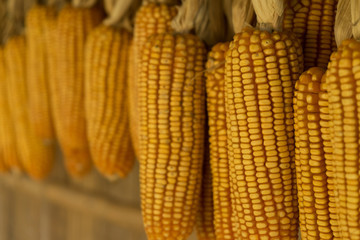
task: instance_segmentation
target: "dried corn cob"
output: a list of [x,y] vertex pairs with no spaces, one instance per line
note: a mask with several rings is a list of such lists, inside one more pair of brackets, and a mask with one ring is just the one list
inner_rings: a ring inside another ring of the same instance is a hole
[[54,82],[55,86],[51,87],[54,94],[53,98],[57,106],[53,108],[55,112],[54,114],[58,136],[60,144],[65,156],[65,164],[68,171],[72,176],[81,176],[87,173],[91,167],[91,160],[86,133],[86,128],[84,104],[84,46],[88,33],[100,23],[102,15],[101,11],[96,8],[74,8],[66,5],[60,12],[58,18],[56,40],[56,46],[57,50],[56,57],[57,78]]
[[230,179],[233,185],[232,208],[239,222],[239,233],[242,238],[258,238],[279,239],[285,237],[289,239],[297,239],[297,214],[297,205],[295,167],[294,159],[293,118],[292,100],[293,96],[293,82],[298,78],[302,68],[302,56],[300,43],[290,34],[274,32],[271,34],[267,32],[247,28],[235,36],[226,55],[226,88],[225,101],[227,118],[230,122],[228,126],[228,135],[231,145],[228,150],[229,154],[230,168],[234,167],[234,171],[230,171]]
[[0,48],[0,102],[0,149],[1,155],[2,167],[0,167],[3,171],[10,170],[14,172],[18,172],[22,171],[22,165],[18,156],[16,146],[17,143],[15,135],[14,124],[11,117],[10,113],[8,97],[6,71],[4,49]]
[[188,34],[184,35],[160,34],[153,37],[145,44],[142,53],[140,80],[140,111],[141,115],[140,142],[140,181],[143,219],[149,240],[158,240],[185,239],[191,233],[194,226],[196,212],[198,208],[202,169],[204,141],[205,106],[204,81],[202,74],[206,51],[204,45],[197,37]]
[[9,39],[5,47],[6,72],[7,71],[6,77],[9,103],[11,116],[15,126],[15,131],[17,143],[17,151],[20,157],[23,167],[30,176],[35,179],[43,179],[49,174],[52,168],[54,159],[54,145],[49,143],[44,143],[41,139],[36,136],[34,131],[30,124],[27,106],[28,101],[26,75],[26,60],[25,36],[16,36]]
[[300,0],[289,0],[284,14],[283,29],[293,31],[300,40],[304,50],[305,69],[316,66],[319,67],[326,68],[332,51],[336,49],[336,45],[334,35],[335,16],[337,4],[337,0],[310,0],[306,1]]
[[295,140],[296,145],[295,154],[295,158],[297,173],[297,181],[299,205],[299,215],[301,234],[302,239],[333,239],[333,235],[330,224],[329,203],[325,160],[324,145],[321,137],[320,122],[320,109],[319,102],[321,79],[324,72],[321,68],[314,68],[309,69],[301,75],[295,86],[294,102]]
[[229,173],[229,167],[227,151],[227,132],[225,106],[225,92],[224,88],[225,82],[224,74],[225,66],[225,54],[229,47],[229,43],[217,43],[208,54],[206,80],[207,102],[208,119],[210,140],[210,159],[213,183],[214,219],[216,239],[236,239],[232,230],[231,215],[232,217],[230,192]]
[[48,53],[46,50],[44,25],[48,19],[55,19],[55,9],[44,6],[36,5],[28,11],[26,18],[27,40],[27,80],[30,122],[37,136],[42,139],[49,141],[51,141],[55,139],[51,113],[50,92],[49,86],[50,74],[48,70]]
[[327,184],[329,199],[329,210],[330,224],[333,235],[333,240],[338,240],[342,239],[341,234],[339,227],[338,218],[336,212],[335,196],[334,187],[334,168],[332,160],[333,152],[331,141],[330,130],[330,126],[332,123],[329,119],[329,108],[327,88],[326,81],[326,74],[323,74],[321,81],[319,97],[320,117],[321,135],[323,144],[323,148],[326,167]]
[[328,93],[329,107],[330,135],[333,154],[331,159],[333,170],[336,211],[339,219],[339,228],[341,232],[341,239],[360,239],[360,220],[359,207],[360,201],[359,160],[359,122],[360,107],[358,103],[360,80],[360,43],[353,39],[349,39],[342,42],[337,52],[333,53],[326,74],[326,84]]
[[127,89],[127,78],[128,58],[130,50],[131,38],[131,34],[125,30],[118,30],[112,27],[101,25],[90,33],[87,42],[85,52],[85,102],[87,122],[87,133],[92,156],[95,165],[101,173],[110,178],[116,176],[125,177],[132,168],[134,161],[134,155],[131,143],[129,124]]
[[134,69],[134,74],[133,78],[128,78],[130,111],[130,122],[132,142],[137,156],[139,158],[139,131],[140,126],[139,119],[140,114],[139,111],[139,86],[140,77],[139,75],[142,49],[149,37],[154,34],[159,34],[172,31],[171,25],[171,21],[175,16],[177,12],[175,6],[169,6],[165,4],[148,3],[148,4],[142,6],[138,11],[135,18],[134,41],[133,49]]
[[205,147],[203,168],[202,179],[202,185],[201,189],[199,207],[197,212],[196,221],[196,228],[198,240],[215,240],[216,238],[215,234],[214,221],[214,215],[213,192],[213,186],[212,181],[213,181],[210,164],[210,158],[208,137],[205,133]]

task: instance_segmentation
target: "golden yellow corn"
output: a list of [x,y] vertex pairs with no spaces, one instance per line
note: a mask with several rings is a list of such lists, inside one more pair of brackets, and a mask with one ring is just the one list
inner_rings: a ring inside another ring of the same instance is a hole
[[143,46],[151,35],[164,33],[172,31],[171,25],[171,21],[176,15],[177,11],[175,6],[169,6],[165,4],[148,3],[142,6],[137,12],[135,20],[133,54],[134,54],[133,59],[134,63],[133,69],[134,73],[133,78],[128,78],[130,107],[130,122],[132,142],[137,156],[139,159],[139,148],[140,144],[139,135],[140,128],[139,117],[140,116],[139,109],[139,84],[140,78],[139,74],[140,70],[141,55]]
[[324,72],[321,68],[314,67],[309,69],[301,75],[295,86],[294,103],[294,111],[295,145],[296,143],[295,155],[299,208],[299,219],[302,239],[333,239],[333,235],[330,224],[329,201],[327,182],[324,146],[321,134],[320,123],[320,109],[319,100],[321,88],[321,79]]
[[15,136],[14,123],[11,118],[9,106],[7,86],[6,69],[4,50],[3,48],[0,48],[0,108],[0,163],[0,171],[5,171],[10,170],[16,172],[22,171],[22,165],[18,156],[16,146],[17,142]]
[[131,34],[125,30],[118,30],[112,27],[101,25],[89,34],[85,50],[85,100],[87,131],[88,139],[93,161],[98,170],[106,176],[111,178],[117,175],[124,178],[130,171],[135,159],[131,141],[129,125],[129,113],[127,91],[127,73],[128,68],[131,39]]
[[186,239],[193,229],[199,200],[204,149],[205,99],[203,71],[206,57],[206,51],[203,43],[193,35],[169,34],[154,35],[143,47],[140,77],[140,139],[140,179],[142,212],[146,232],[149,240],[159,240]]
[[57,77],[52,88],[54,95],[52,96],[57,106],[53,106],[54,112],[56,130],[59,141],[65,157],[65,164],[68,171],[72,176],[82,176],[88,172],[91,168],[91,160],[86,131],[84,96],[84,55],[85,43],[88,33],[100,23],[102,16],[101,10],[96,8],[75,8],[67,6],[60,11],[57,24],[56,45],[56,65]]
[[333,170],[334,192],[336,208],[339,224],[339,229],[341,232],[341,239],[360,239],[360,218],[359,209],[360,203],[359,158],[360,160],[359,151],[359,120],[360,104],[359,106],[360,76],[360,43],[353,39],[349,39],[342,42],[337,52],[333,53],[326,74],[326,83],[328,94],[329,107],[330,135],[333,152],[331,160]]
[[206,136],[205,143],[204,161],[203,166],[202,181],[202,185],[201,189],[199,206],[196,217],[196,229],[198,240],[216,240],[214,222],[214,215],[213,192],[213,185],[212,183],[213,179],[211,171],[210,162],[210,156],[209,149],[208,136]]
[[28,11],[26,18],[27,50],[27,78],[28,98],[29,114],[30,122],[37,136],[38,136],[42,139],[49,141],[53,141],[55,137],[52,121],[50,96],[49,81],[51,78],[48,69],[48,53],[46,48],[45,39],[44,24],[46,23],[46,19],[55,19],[56,15],[55,9],[44,6],[36,5]]
[[298,218],[294,153],[293,110],[292,106],[293,92],[293,82],[298,78],[302,68],[302,55],[300,43],[291,34],[275,32],[271,33],[247,28],[240,33],[235,35],[226,54],[225,72],[226,76],[225,97],[226,112],[228,123],[228,136],[230,145],[228,151],[231,171],[230,176],[232,196],[232,208],[239,225],[238,230],[241,238],[248,239],[297,239],[298,229]]
[[284,30],[288,30],[294,32],[301,42],[303,47],[305,64],[304,62],[305,69],[312,67],[319,67],[326,68],[332,51],[336,49],[336,45],[334,35],[335,13],[336,15],[337,0],[288,0],[288,3],[284,13],[283,28]]
[[232,218],[230,191],[229,166],[227,151],[227,132],[225,106],[225,78],[224,74],[225,68],[225,54],[229,47],[229,43],[217,43],[208,54],[206,78],[207,106],[210,143],[210,159],[213,184],[214,219],[216,239],[235,239],[235,236],[232,230],[232,227],[231,216]]
[[335,196],[334,187],[334,169],[332,159],[333,151],[331,143],[330,126],[332,123],[329,119],[329,106],[327,89],[326,80],[326,74],[323,74],[321,81],[319,96],[320,125],[321,129],[321,135],[322,139],[325,162],[326,166],[327,184],[329,199],[329,209],[330,225],[333,235],[333,240],[338,240],[342,239],[341,234],[339,227],[338,218],[336,212]]
[[17,36],[9,39],[5,47],[6,73],[6,79],[9,103],[12,120],[15,126],[15,131],[17,143],[17,153],[19,154],[23,167],[30,176],[35,179],[44,179],[51,171],[54,160],[54,145],[48,142],[44,143],[41,139],[37,137],[30,123],[27,105],[28,101],[26,71],[26,57],[25,36]]

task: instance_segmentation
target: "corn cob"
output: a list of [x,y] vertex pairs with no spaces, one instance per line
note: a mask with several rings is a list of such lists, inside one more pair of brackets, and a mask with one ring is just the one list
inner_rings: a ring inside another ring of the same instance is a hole
[[204,140],[205,107],[204,80],[202,75],[206,51],[204,45],[197,37],[187,34],[162,34],[153,36],[143,47],[140,77],[140,111],[141,115],[140,142],[140,173],[141,201],[143,217],[146,232],[149,240],[162,239],[170,240],[175,239],[185,239],[191,233],[194,226],[196,213],[198,208],[202,169]]
[[14,125],[11,118],[10,113],[8,97],[6,71],[4,49],[0,48],[0,102],[0,150],[2,165],[0,171],[10,170],[14,172],[18,172],[22,171],[22,166],[16,150],[16,143],[17,143],[15,135]]
[[60,12],[58,18],[56,39],[57,51],[56,56],[57,78],[54,82],[55,86],[51,87],[54,94],[53,98],[57,105],[54,109],[55,113],[53,114],[56,119],[56,130],[60,144],[65,156],[65,164],[68,171],[73,177],[82,176],[88,172],[91,168],[91,160],[86,133],[86,128],[84,104],[84,46],[88,33],[100,23],[102,16],[101,10],[94,8],[74,8],[66,5]]
[[333,169],[335,198],[336,210],[342,239],[360,239],[360,225],[359,202],[360,197],[359,186],[359,125],[360,111],[358,103],[360,80],[360,43],[353,39],[349,39],[342,42],[337,52],[333,53],[326,74],[326,84],[328,93],[329,107],[329,121],[332,123],[329,125],[331,141],[333,152],[331,160]]
[[225,106],[225,92],[224,88],[225,82],[224,76],[225,64],[225,54],[229,47],[229,43],[217,43],[208,54],[206,80],[207,102],[208,119],[210,140],[210,159],[213,184],[214,217],[215,233],[217,239],[235,239],[232,229],[231,216],[232,216],[229,179],[229,168],[227,152],[227,134]]
[[213,192],[213,187],[212,182],[213,180],[211,171],[210,160],[209,146],[208,137],[205,133],[205,147],[203,168],[202,179],[202,185],[201,189],[199,207],[197,212],[196,221],[196,228],[198,240],[215,240],[216,238],[215,234],[214,221],[214,215]]
[[326,68],[331,54],[336,48],[334,33],[335,16],[336,12],[337,0],[288,0],[287,7],[284,12],[283,29],[293,31],[300,40],[304,50],[305,69],[316,66],[319,67]]
[[117,175],[121,177],[125,177],[131,169],[135,159],[131,143],[129,124],[127,90],[127,78],[128,58],[130,50],[131,38],[131,34],[125,30],[117,30],[112,27],[101,25],[90,33],[87,42],[85,52],[85,90],[86,88],[85,101],[88,139],[93,161],[98,170],[107,177],[113,177]]
[[43,179],[50,173],[53,165],[54,157],[54,145],[49,143],[44,143],[41,139],[36,136],[34,131],[30,124],[27,106],[28,101],[26,75],[26,57],[25,36],[17,36],[8,40],[5,48],[6,72],[8,97],[9,99],[10,113],[15,126],[15,131],[17,142],[17,150],[23,166],[27,173],[34,179]]
[[133,51],[134,67],[134,74],[133,78],[128,78],[130,111],[130,123],[132,142],[137,156],[139,159],[139,146],[140,142],[139,137],[140,126],[139,119],[140,114],[139,111],[139,84],[140,78],[139,74],[141,67],[140,67],[142,48],[151,35],[164,33],[172,31],[171,25],[171,21],[175,16],[177,12],[175,6],[169,6],[165,4],[148,3],[148,4],[142,6],[138,11],[135,18],[134,39]]
[[44,6],[36,5],[28,11],[26,18],[27,40],[27,79],[29,108],[29,114],[30,122],[37,136],[38,136],[42,139],[50,141],[55,139],[52,121],[50,103],[49,75],[48,68],[48,54],[46,50],[45,40],[44,25],[47,18],[54,19],[56,13],[54,8]]
[[342,239],[341,234],[339,227],[338,218],[336,212],[335,196],[334,187],[334,168],[332,160],[333,151],[331,143],[330,130],[331,121],[329,121],[329,108],[327,88],[326,81],[326,74],[323,74],[321,81],[319,97],[320,122],[322,142],[323,142],[323,148],[326,167],[327,183],[328,192],[329,198],[329,210],[330,224],[333,235],[333,240],[338,240]]
[[320,107],[319,103],[321,79],[324,72],[321,68],[313,68],[309,69],[301,75],[295,86],[294,104],[295,138],[296,147],[295,152],[295,158],[297,173],[297,181],[299,205],[299,219],[302,239],[333,239],[333,234],[331,229],[329,211],[329,197],[328,192],[326,170],[324,146],[321,136],[320,123]]
[[293,121],[292,99],[293,95],[293,82],[298,78],[302,68],[302,55],[300,43],[290,34],[274,32],[271,34],[267,32],[246,28],[240,33],[235,35],[226,56],[225,72],[226,76],[226,89],[225,100],[228,125],[228,135],[231,145],[228,150],[230,165],[234,170],[230,171],[230,181],[232,181],[232,209],[239,223],[239,232],[241,237],[247,239],[278,239],[282,238],[297,239],[297,219],[298,215],[297,208],[296,183],[294,156]]

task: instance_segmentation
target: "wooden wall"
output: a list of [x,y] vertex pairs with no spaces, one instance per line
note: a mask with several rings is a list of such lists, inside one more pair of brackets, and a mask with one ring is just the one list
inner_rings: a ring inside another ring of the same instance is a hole
[[[88,176],[80,180],[72,180],[66,174],[59,157],[56,167],[47,181],[39,183],[31,180],[24,176],[5,175],[0,177],[0,240],[145,240],[146,236],[143,228],[140,207],[138,172],[138,163],[126,179],[110,182],[99,175],[95,170]],[[195,240],[195,233],[188,239]]]

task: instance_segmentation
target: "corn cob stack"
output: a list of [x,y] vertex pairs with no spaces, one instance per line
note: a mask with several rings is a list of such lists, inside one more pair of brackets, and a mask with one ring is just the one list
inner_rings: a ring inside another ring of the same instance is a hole
[[202,42],[195,36],[188,34],[168,34],[154,35],[145,45],[142,52],[142,57],[140,79],[140,111],[141,115],[140,142],[140,181],[143,218],[146,232],[149,240],[170,239],[186,239],[194,227],[196,212],[198,208],[203,160],[205,109],[204,80],[202,76],[206,51]]
[[360,239],[360,234],[359,197],[359,135],[359,106],[357,106],[357,100],[359,93],[360,76],[359,72],[360,68],[360,43],[354,39],[349,39],[342,42],[337,51],[332,54],[326,75],[326,83],[328,94],[329,107],[330,135],[333,152],[331,160],[333,170],[336,211],[339,223],[342,239]]
[[335,14],[336,12],[337,0],[311,0],[307,1],[297,0],[287,0],[287,7],[285,11],[283,23],[283,29],[294,32],[301,42],[304,53],[304,63],[305,69],[316,66],[319,67],[326,68],[332,51],[336,50],[336,46],[334,34]]
[[204,160],[202,174],[202,185],[201,189],[199,206],[196,217],[196,229],[198,240],[215,240],[216,238],[215,234],[214,219],[213,188],[212,183],[213,179],[211,171],[209,146],[208,137],[206,133],[205,140]]
[[235,239],[232,229],[231,215],[232,217],[229,179],[229,167],[227,151],[227,134],[225,106],[225,92],[224,88],[225,82],[224,76],[225,66],[225,54],[229,47],[229,43],[217,43],[208,54],[206,78],[207,106],[210,143],[210,160],[213,183],[213,193],[214,215],[215,234],[217,239]]
[[15,125],[15,131],[17,142],[17,151],[20,157],[23,167],[30,176],[35,179],[43,179],[49,174],[52,168],[54,159],[54,146],[48,143],[44,143],[41,139],[36,136],[34,131],[30,124],[27,106],[28,101],[26,75],[26,60],[25,36],[16,36],[9,39],[5,47],[5,57],[7,69],[6,79],[11,117]]
[[62,149],[65,156],[65,164],[68,171],[74,177],[85,175],[91,168],[91,160],[86,132],[86,128],[84,104],[84,46],[88,33],[100,23],[102,16],[102,12],[97,8],[74,8],[70,6],[66,6],[60,11],[57,22],[56,45],[56,63],[57,77],[52,87],[54,102],[57,106],[53,108],[57,135]]
[[225,68],[226,80],[226,90],[225,99],[228,124],[229,154],[230,168],[234,167],[235,171],[230,171],[230,180],[233,184],[232,209],[239,223],[239,235],[243,238],[263,238],[278,239],[286,237],[290,239],[297,239],[297,219],[298,215],[297,206],[296,185],[294,155],[293,120],[292,100],[293,96],[293,82],[298,78],[302,68],[302,55],[300,43],[290,34],[278,32],[271,33],[247,28],[235,35],[226,56],[226,64]]
[[54,8],[36,5],[28,11],[26,18],[27,40],[27,79],[29,114],[30,122],[37,136],[42,139],[48,141],[55,141],[55,135],[52,122],[49,82],[51,78],[48,69],[48,59],[49,55],[46,48],[45,39],[44,24],[48,21],[54,21],[56,12]]
[[326,167],[327,184],[329,199],[329,210],[330,224],[333,235],[334,240],[342,239],[341,234],[339,227],[338,219],[336,211],[335,195],[334,188],[334,168],[332,159],[333,153],[332,145],[331,144],[330,127],[332,124],[332,122],[328,120],[330,119],[329,112],[329,105],[327,89],[326,78],[326,74],[323,74],[321,81],[319,97],[319,103],[321,135],[323,146],[324,156]]
[[143,5],[137,12],[135,20],[134,37],[133,52],[134,66],[133,64],[134,74],[133,78],[128,78],[130,111],[130,123],[132,142],[137,156],[139,159],[139,147],[140,142],[139,137],[140,125],[139,118],[140,114],[139,109],[139,87],[140,78],[139,73],[141,69],[140,65],[141,61],[141,55],[143,46],[151,35],[164,33],[172,31],[171,25],[171,21],[175,16],[177,11],[175,6],[168,5],[168,4],[149,3]]
[[329,207],[329,197],[328,192],[326,170],[324,146],[321,135],[320,124],[320,109],[319,100],[321,88],[321,79],[324,72],[321,68],[311,68],[302,74],[296,84],[295,89],[294,103],[295,137],[296,146],[295,153],[295,158],[297,173],[297,181],[299,205],[299,215],[301,234],[302,239],[333,239],[334,237],[331,229]]
[[99,171],[107,177],[112,178],[117,175],[124,178],[132,168],[134,161],[134,155],[131,143],[129,125],[127,87],[127,79],[128,57],[130,53],[131,38],[131,34],[124,29],[118,30],[110,26],[106,26],[102,24],[90,33],[87,41],[85,53],[85,85],[86,89],[85,100],[87,123],[87,133],[92,156],[95,165]]

